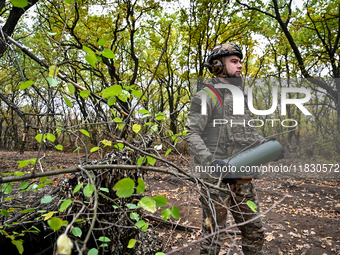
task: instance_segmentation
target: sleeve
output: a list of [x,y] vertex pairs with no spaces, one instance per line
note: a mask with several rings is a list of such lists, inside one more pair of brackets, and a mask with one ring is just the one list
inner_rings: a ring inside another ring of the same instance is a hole
[[202,138],[202,134],[212,114],[212,112],[215,106],[213,99],[209,96],[207,96],[207,114],[203,116],[201,112],[202,106],[202,96],[205,91],[200,91],[193,96],[191,100],[190,108],[185,128],[188,133],[188,140],[190,147],[190,152],[194,157],[196,162],[200,163],[202,165],[209,165],[213,160],[213,155],[209,149],[206,145]]

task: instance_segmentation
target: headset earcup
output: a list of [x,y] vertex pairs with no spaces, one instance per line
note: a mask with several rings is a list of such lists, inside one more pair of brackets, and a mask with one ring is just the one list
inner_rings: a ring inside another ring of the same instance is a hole
[[215,75],[217,75],[223,72],[223,66],[221,61],[219,60],[214,60],[213,62],[212,73]]

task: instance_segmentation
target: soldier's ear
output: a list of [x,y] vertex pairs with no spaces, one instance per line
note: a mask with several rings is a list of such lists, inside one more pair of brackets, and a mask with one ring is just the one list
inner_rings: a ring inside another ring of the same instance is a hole
[[217,59],[213,61],[212,69],[212,73],[216,76],[222,73],[223,71],[223,64],[221,60]]

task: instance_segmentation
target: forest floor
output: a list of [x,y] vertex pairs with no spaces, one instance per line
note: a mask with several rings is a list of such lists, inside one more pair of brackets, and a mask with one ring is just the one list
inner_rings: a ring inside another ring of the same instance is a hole
[[[260,204],[261,213],[265,211],[284,196],[287,196],[284,200],[269,211],[263,218],[266,239],[264,247],[265,254],[297,254],[316,255],[333,254],[340,255],[340,178],[336,178],[322,174],[306,175],[281,175],[279,179],[265,174],[261,179],[254,180]],[[201,206],[197,186],[192,187],[180,179],[162,174],[154,173],[147,175],[145,179],[147,185],[146,194],[153,195],[164,195],[168,200],[169,206],[177,206],[181,214],[180,224],[196,227],[193,231],[172,230],[171,228],[153,223],[154,228],[160,233],[167,251],[181,248],[188,244],[188,247],[173,254],[199,255],[199,244],[189,245],[199,239],[201,234],[200,230],[202,217]],[[66,168],[78,165],[81,161],[75,153],[47,152],[42,160],[44,171]],[[10,172],[19,170],[16,161],[34,158],[38,152],[25,152],[22,156],[16,152],[0,151],[0,172]],[[289,165],[294,164],[298,166],[312,163],[305,160],[295,159],[293,154],[277,163],[283,165]],[[171,161],[182,165],[186,163],[173,155]],[[239,254],[238,246],[228,254]],[[155,166],[163,167],[164,163],[157,162]],[[26,167],[24,171],[31,171],[30,167]],[[230,240],[226,239],[226,245],[230,244]],[[155,216],[161,216],[156,211]],[[177,223],[173,218],[172,222]],[[338,173],[334,177],[339,177]]]

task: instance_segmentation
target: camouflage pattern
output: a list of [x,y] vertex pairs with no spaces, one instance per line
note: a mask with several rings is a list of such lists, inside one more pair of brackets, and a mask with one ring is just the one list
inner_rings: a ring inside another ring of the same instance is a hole
[[[210,89],[206,87],[205,90],[210,90],[211,94],[215,98],[215,103],[211,96],[207,95],[207,115],[201,115],[201,98],[205,91],[201,90],[193,96],[191,100],[190,111],[187,119],[186,128],[188,132],[188,139],[191,149],[191,153],[195,158],[195,162],[201,165],[209,165],[214,159],[222,160],[233,155],[231,152],[236,153],[243,148],[263,139],[263,137],[259,135],[256,129],[247,125],[247,121],[252,119],[252,115],[248,108],[246,107],[244,115],[232,115],[232,109],[233,101],[231,92],[228,90],[216,89],[223,101],[221,106],[217,97]],[[228,123],[224,125],[217,125],[213,127],[213,119],[227,119]],[[243,123],[245,119],[246,125],[240,124],[236,124],[231,127],[229,122],[231,119],[233,123]],[[238,151],[234,149],[238,147]]]
[[[209,190],[209,196],[201,196],[200,200],[202,203],[203,212],[202,231],[202,237],[226,227],[227,213],[227,208],[232,208],[231,212],[237,224],[248,220],[256,216],[259,211],[259,204],[253,182],[249,182],[244,184],[238,184],[230,185],[232,192],[228,193],[223,193],[216,190]],[[243,226],[238,227],[242,235],[242,250],[245,255],[260,255],[264,254],[262,249],[264,241],[264,231],[261,217]],[[220,233],[201,242],[201,250],[200,254],[218,255],[221,249],[227,251],[227,247],[223,249],[223,244],[227,241],[225,233]],[[258,209],[256,214],[244,202],[249,200],[253,201],[256,205]],[[222,184],[226,189],[226,185]]]
[[[230,90],[216,89],[222,101],[222,106],[217,97],[207,86],[204,90],[210,90],[210,94],[214,96],[215,102],[209,94],[206,98],[207,108],[207,115],[201,115],[201,109],[202,95],[207,92],[202,90],[195,94],[191,100],[190,111],[187,119],[186,128],[188,132],[188,141],[190,145],[191,153],[196,163],[202,166],[208,166],[215,160],[222,160],[234,155],[247,146],[252,145],[256,146],[264,138],[258,134],[256,128],[247,126],[247,121],[252,119],[252,114],[246,107],[244,115],[232,115],[232,111],[233,99]],[[255,216],[254,212],[244,203],[249,200],[253,201],[259,209],[256,192],[254,188],[254,184],[248,180],[248,183],[230,185],[232,191],[228,194],[212,189],[204,193],[207,195],[201,197],[203,212],[203,237],[213,232],[226,226],[227,213],[230,206],[234,206],[232,212],[234,219],[238,223],[245,221]],[[264,240],[262,222],[261,218],[239,227],[242,234],[243,250],[244,254],[248,255],[253,254],[263,254],[262,248]],[[220,234],[201,242],[201,254],[218,254],[220,249],[223,245],[224,234]],[[227,119],[228,123],[224,125],[217,125],[213,127],[213,119]],[[201,177],[210,182],[214,183],[218,181],[213,179],[208,173],[201,173]],[[242,123],[231,126],[229,122],[231,120],[235,123]],[[222,187],[227,188],[226,184],[221,184]],[[244,119],[246,123],[245,128],[243,124]],[[222,203],[226,207],[221,206]]]

